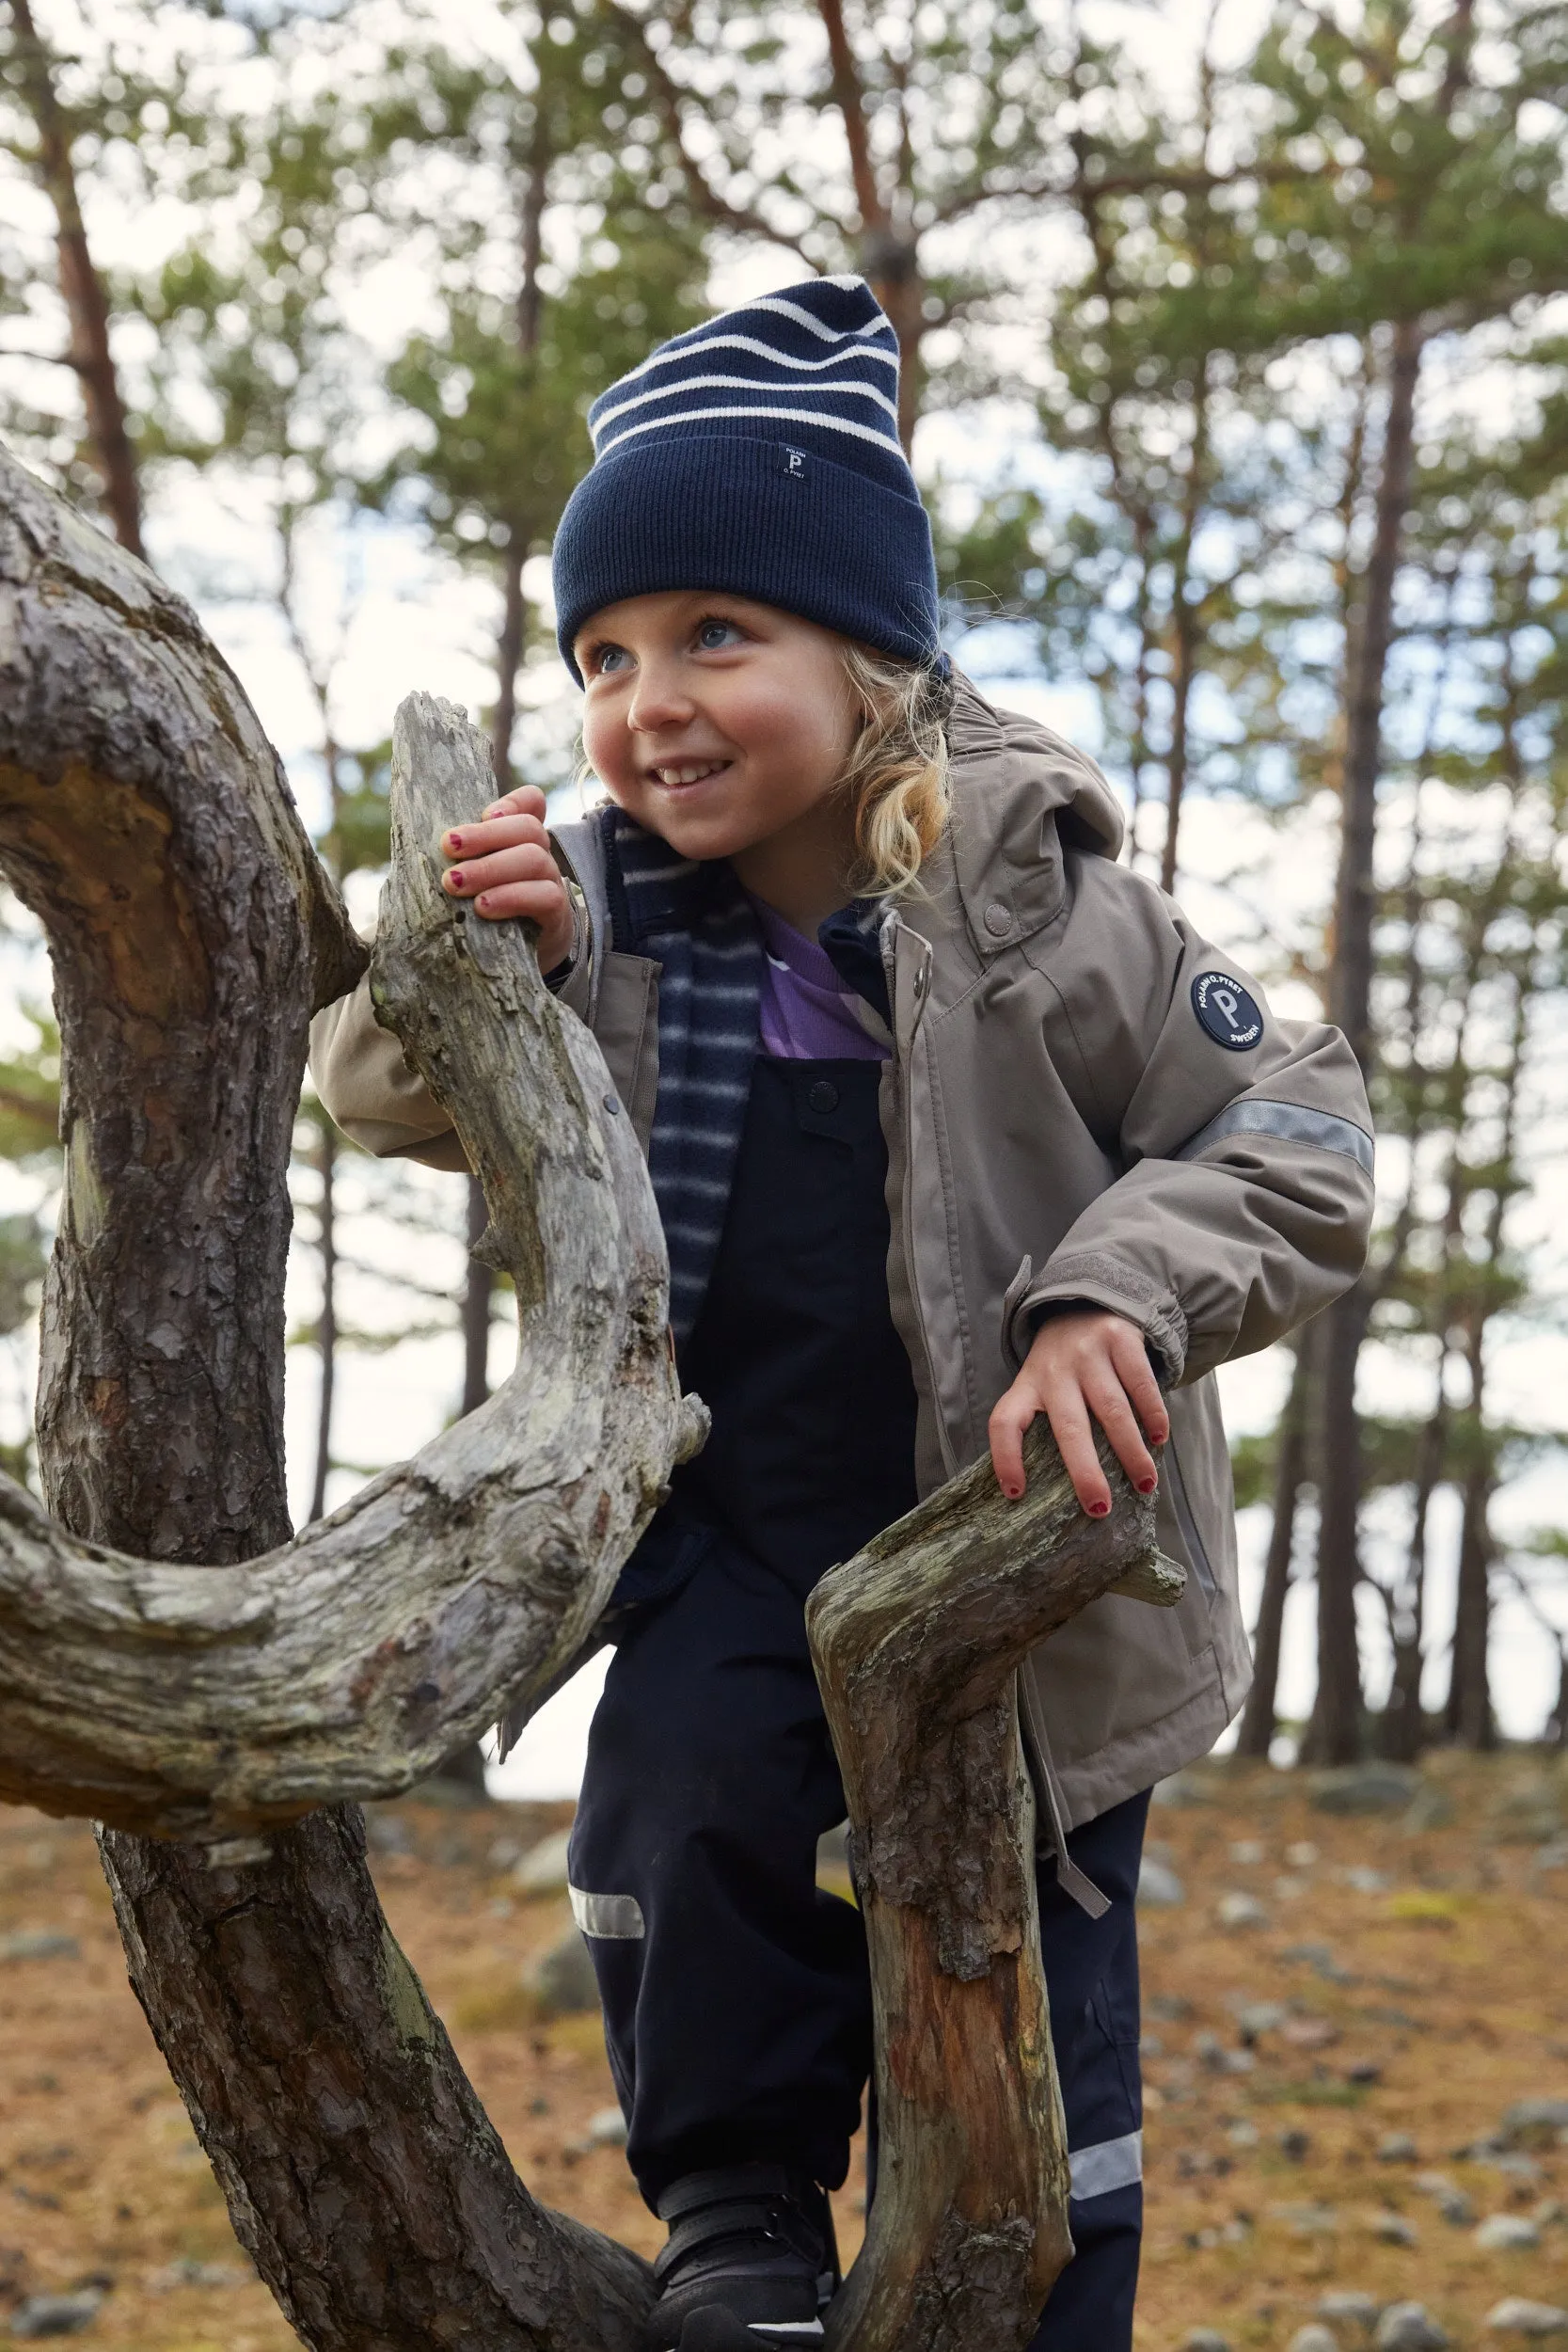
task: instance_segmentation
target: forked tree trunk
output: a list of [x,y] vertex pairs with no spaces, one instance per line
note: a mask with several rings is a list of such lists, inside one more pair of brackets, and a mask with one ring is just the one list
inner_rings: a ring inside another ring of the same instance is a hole
[[[441,893],[436,818],[467,820],[493,791],[488,743],[453,710],[416,695],[398,716],[393,781],[394,860],[374,961],[376,1003],[458,1126],[520,1303],[519,1371],[485,1406],[287,1543],[278,1417],[288,1150],[309,1006],[352,979],[360,955],[243,696],[182,605],[0,455],[0,858],[50,934],[65,1052],[66,1198],[44,1327],[45,1470],[58,1519],[0,1482],[0,1792],[121,1822],[100,1841],[135,1984],[245,2243],[293,2327],[319,2352],[635,2352],[652,2285],[637,2257],[535,2203],[513,2170],[377,1906],[350,1796],[405,1786],[515,1695],[542,1692],[580,1644],[702,1415],[675,1393],[665,1324],[666,1271],[650,1183],[594,1042],[546,991],[520,930],[481,925]],[[867,2247],[831,2321],[835,2352],[1006,2352],[1024,2344],[1066,2250],[1066,2155],[1038,1960],[1028,1793],[1014,1724],[1013,1673],[1031,1645],[1108,1589],[1168,1604],[1182,1578],[1153,1551],[1152,1513],[1115,1473],[1110,1518],[1084,1518],[1043,1424],[1031,1435],[1029,1496],[1007,1505],[982,1462],[824,1581],[811,1613],[820,1673],[844,1770],[878,2005],[884,2164]]]

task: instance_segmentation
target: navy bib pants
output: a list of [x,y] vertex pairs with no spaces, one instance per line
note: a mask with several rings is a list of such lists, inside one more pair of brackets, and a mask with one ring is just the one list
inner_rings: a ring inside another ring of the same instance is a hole
[[[854,1907],[816,1886],[817,1839],[845,1818],[844,1795],[805,1642],[803,1601],[819,1576],[913,1504],[914,1400],[908,1360],[887,1310],[885,1153],[877,1110],[877,1063],[758,1059],[723,1232],[704,1311],[681,1360],[683,1380],[710,1405],[714,1430],[628,1564],[610,1605],[615,1651],[593,1729],[570,1856],[574,1903],[598,1973],[611,2068],[629,2125],[628,2159],[649,2203],[686,2172],[762,2158],[796,2166],[831,2188],[844,2180],[872,2056],[864,1933]],[[1147,1798],[1135,1798],[1069,1836],[1070,1854],[1111,1899],[1095,1922],[1060,1892],[1048,1856],[1039,1875],[1042,1948],[1073,2170],[1074,2259],[1053,2290],[1034,2352],[1125,2352],[1130,2344],[1142,2209],[1137,1965],[1133,1905]]]

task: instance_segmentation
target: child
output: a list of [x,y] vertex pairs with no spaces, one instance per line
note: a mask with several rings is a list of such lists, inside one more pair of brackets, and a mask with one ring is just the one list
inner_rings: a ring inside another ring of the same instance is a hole
[[[817,2343],[835,2265],[825,2192],[843,2182],[870,2059],[869,1994],[859,1915],[815,1886],[816,1846],[845,1808],[807,1651],[801,1605],[817,1578],[988,1446],[1005,1491],[1022,1493],[1022,1432],[1046,1411],[1085,1512],[1111,1508],[1091,1434],[1098,1422],[1140,1491],[1160,1490],[1160,1541],[1190,1572],[1174,1613],[1107,1597],[1044,1646],[1020,1681],[1043,1834],[1041,1938],[1072,2163],[1074,2258],[1049,2298],[1036,2352],[1127,2352],[1142,2211],[1134,1892],[1149,1787],[1209,1748],[1241,1705],[1248,1674],[1214,1365],[1266,1345],[1329,1301],[1360,1269],[1371,1202],[1370,1119],[1356,1065],[1337,1031],[1275,1022],[1251,982],[1201,941],[1170,900],[1118,864],[1118,807],[1099,771],[1045,728],[990,708],[941,655],[929,530],[896,436],[896,341],[863,283],[830,278],[739,308],[660,347],[591,412],[596,461],[566,507],[553,554],[561,652],[585,691],[584,748],[610,804],[550,837],[539,792],[515,790],[448,840],[447,887],[489,918],[530,917],[550,983],[593,1027],[645,1144],[670,1248],[673,1331],[684,1382],[712,1407],[714,1430],[624,1570],[608,1621],[616,1648],[594,1724],[570,1856],[574,1912],[594,1953],[634,2173],[670,2231],[649,2344],[713,2351]],[[447,1120],[371,1018],[364,991],[317,1023],[312,1063],[327,1106],[369,1148],[461,1165]]]

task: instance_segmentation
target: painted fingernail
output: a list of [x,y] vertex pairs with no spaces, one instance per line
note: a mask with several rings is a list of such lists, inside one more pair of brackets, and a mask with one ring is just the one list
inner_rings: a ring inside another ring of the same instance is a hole
[[1086,1507],[1089,1515],[1097,1518],[1108,1515],[1112,1506],[1108,1500],[1098,1500],[1089,1503]]
[[492,903],[490,894],[486,893],[481,893],[475,898],[474,904],[479,911],[487,911]]
[[450,870],[446,878],[447,886],[451,889],[455,890],[461,887],[465,879],[463,871],[457,867]]
[[1158,1480],[1152,1475],[1146,1478],[1141,1478],[1136,1482],[1139,1494],[1149,1495],[1156,1491]]
[[1006,1490],[1008,1499],[1016,1501],[1022,1497],[1024,1489],[1019,1485],[1009,1485]]
[[463,838],[461,833],[454,831],[448,834],[446,837],[446,847],[454,853],[461,850]]

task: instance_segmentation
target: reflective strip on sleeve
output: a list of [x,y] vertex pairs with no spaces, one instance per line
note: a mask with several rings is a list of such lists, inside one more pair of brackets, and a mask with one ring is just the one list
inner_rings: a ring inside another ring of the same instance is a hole
[[567,1887],[574,1918],[583,1936],[605,1940],[641,1940],[645,1934],[643,1915],[636,1899],[628,1895],[611,1895],[585,1892],[573,1885]]
[[1143,2136],[1140,2130],[1069,2153],[1070,2198],[1077,2202],[1095,2198],[1141,2183],[1143,2176]]
[[1354,1159],[1369,1175],[1373,1171],[1374,1149],[1372,1137],[1356,1124],[1339,1117],[1283,1102],[1251,1099],[1232,1103],[1169,1156],[1179,1160],[1193,1159],[1214,1143],[1232,1136],[1258,1135],[1322,1149]]

